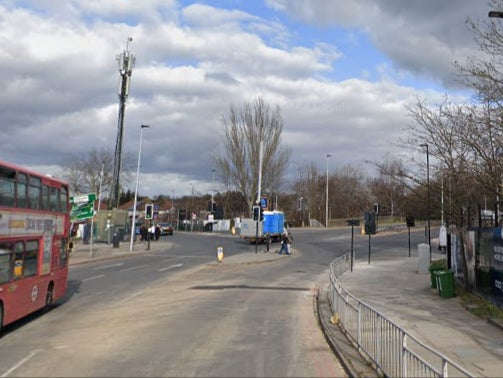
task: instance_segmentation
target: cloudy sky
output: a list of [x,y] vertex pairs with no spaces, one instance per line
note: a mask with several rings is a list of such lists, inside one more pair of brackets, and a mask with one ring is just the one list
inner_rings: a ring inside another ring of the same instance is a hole
[[207,153],[221,142],[221,116],[228,113],[230,104],[239,106],[260,96],[269,104],[280,106],[284,122],[283,142],[292,150],[292,170],[297,163],[314,162],[324,171],[327,154],[332,154],[329,163],[331,171],[346,164],[365,167],[364,160],[405,153],[392,144],[410,123],[404,106],[413,104],[418,96],[439,104],[446,93],[461,101],[470,94],[459,85],[452,64],[478,53],[466,24],[467,18],[486,23],[489,6],[485,1],[461,0],[430,0],[414,1],[392,0],[228,0],[206,1],[144,0],[0,0],[0,90],[1,159],[60,176],[60,165],[72,154],[85,154],[94,147],[114,150],[117,131],[119,74],[116,58],[126,47],[128,37],[133,37],[128,48],[136,58],[125,115],[123,150],[137,158],[141,123],[152,125],[143,134],[140,194],[154,196],[160,194],[181,196],[194,190],[197,194],[209,193],[214,167]]

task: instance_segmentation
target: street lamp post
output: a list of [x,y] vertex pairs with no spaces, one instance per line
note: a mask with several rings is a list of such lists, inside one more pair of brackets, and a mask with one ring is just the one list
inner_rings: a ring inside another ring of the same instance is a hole
[[429,147],[427,143],[424,143],[419,146],[421,147],[425,147],[426,149],[427,165],[427,217],[428,237],[428,241],[430,253],[430,263],[432,258],[431,251],[431,240],[430,209],[430,183],[429,162]]
[[303,206],[303,202],[304,198],[302,197],[301,196],[299,200],[300,204],[300,208],[301,222],[301,227],[304,227],[304,216],[303,218],[304,210],[303,212],[304,207]]
[[213,216],[214,212],[214,191],[215,193],[214,187],[214,183],[215,169],[212,169],[212,179],[211,196],[211,213]]
[[328,154],[326,156],[326,208],[325,219],[326,217],[325,227],[328,228],[328,217],[329,219],[328,212],[328,207],[329,189],[329,184],[328,167],[328,163],[329,159],[331,156],[332,155]]
[[142,145],[143,133],[143,128],[149,128],[149,125],[141,125],[140,130],[140,137],[138,157],[137,168],[136,181],[133,210],[131,230],[130,247],[130,253],[133,249],[135,230],[136,216],[137,200],[139,181],[140,166],[141,156]]
[[[498,227],[499,219],[498,221],[500,212],[499,209],[499,197],[498,192],[499,194],[498,185],[496,188],[496,204],[495,223],[495,227]],[[488,17],[493,18],[503,18],[503,11],[499,10],[495,11],[489,11],[488,16]]]

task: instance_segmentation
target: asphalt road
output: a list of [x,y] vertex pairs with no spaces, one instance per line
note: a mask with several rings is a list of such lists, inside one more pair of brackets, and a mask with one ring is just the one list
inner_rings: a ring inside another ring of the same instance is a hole
[[[271,263],[257,264],[215,264],[216,247],[223,246],[226,258],[256,248],[236,238],[208,235],[175,233],[169,248],[151,254],[91,263],[71,268],[68,294],[58,306],[47,313],[35,314],[6,328],[0,342],[0,376],[24,377],[29,376],[203,376],[233,377],[256,376],[344,376],[344,372],[319,329],[314,312],[315,287],[328,283],[328,266],[332,259],[350,250],[350,228],[341,230],[294,230],[294,255]],[[406,252],[406,239],[402,235],[373,237],[372,254],[399,244]],[[368,239],[355,234],[355,248],[358,258],[367,259]],[[415,234],[414,245],[422,237]],[[279,244],[273,244],[272,250],[279,250]]]

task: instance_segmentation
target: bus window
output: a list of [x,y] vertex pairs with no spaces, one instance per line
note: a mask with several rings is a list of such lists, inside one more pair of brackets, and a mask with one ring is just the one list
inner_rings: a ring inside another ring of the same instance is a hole
[[28,197],[29,195],[29,208],[37,210],[41,208],[41,203],[40,205],[41,197],[41,179],[36,177],[30,177],[29,182]]
[[27,175],[22,173],[18,173],[17,178],[17,207],[22,208],[26,208],[28,203],[27,198],[26,189],[27,191]]
[[0,205],[9,206],[14,206],[15,202],[15,182],[10,178],[4,176],[0,174]]
[[33,240],[26,243],[26,251],[24,257],[24,277],[33,276],[37,274],[37,265],[38,259],[39,243],[37,240]]
[[0,245],[0,284],[6,283],[6,282],[10,281],[11,271],[11,253],[9,246],[5,244],[1,244],[3,245]]
[[41,201],[42,209],[45,210],[49,210],[50,206],[49,205],[49,190],[50,190],[49,186],[45,185],[42,185],[42,203]]
[[13,278],[15,279],[19,279],[23,277],[23,258],[24,246],[23,242],[17,242],[14,247],[14,267]]
[[61,212],[66,213],[68,212],[68,191],[66,187],[62,185],[61,189],[60,202],[60,206]]
[[60,212],[60,207],[59,191],[58,189],[54,187],[50,187],[50,211]]

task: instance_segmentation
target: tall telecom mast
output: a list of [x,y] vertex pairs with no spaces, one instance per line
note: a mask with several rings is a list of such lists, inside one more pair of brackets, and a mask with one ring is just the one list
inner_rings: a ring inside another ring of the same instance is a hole
[[126,101],[129,93],[130,80],[135,62],[135,56],[129,52],[129,44],[132,40],[132,37],[128,37],[126,49],[121,54],[117,56],[120,76],[119,97],[119,106],[117,132],[114,160],[114,167],[112,185],[110,193],[108,206],[111,210],[114,206],[119,208],[120,190],[120,175],[122,159],[122,151],[123,133],[124,117]]

